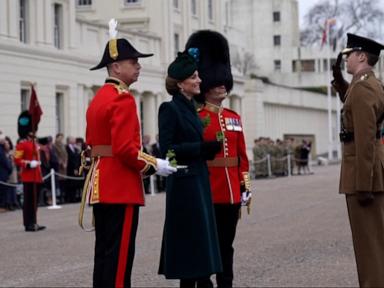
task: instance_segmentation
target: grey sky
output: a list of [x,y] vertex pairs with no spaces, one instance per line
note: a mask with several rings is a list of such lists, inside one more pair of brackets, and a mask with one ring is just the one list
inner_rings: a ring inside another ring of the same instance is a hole
[[[312,6],[313,6],[317,3],[323,2],[325,0],[298,0],[299,6],[300,23],[300,27],[302,25],[304,16]],[[384,10],[384,0],[380,0],[378,1],[383,10]],[[331,1],[333,0],[329,0]]]
[[304,16],[309,9],[315,4],[322,0],[298,0],[299,6],[300,23],[300,27],[302,25]]

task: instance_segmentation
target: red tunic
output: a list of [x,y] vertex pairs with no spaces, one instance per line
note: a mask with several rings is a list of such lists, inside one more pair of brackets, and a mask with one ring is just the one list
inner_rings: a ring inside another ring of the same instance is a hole
[[141,128],[138,119],[135,100],[128,90],[128,86],[114,78],[108,78],[105,85],[101,87],[90,104],[86,116],[87,121],[86,134],[86,143],[91,146],[106,145],[112,148],[112,157],[101,157],[99,163],[94,169],[94,175],[91,182],[92,188],[91,203],[110,203],[133,204],[144,205],[144,193],[141,173],[144,172],[151,166],[155,168],[156,162],[155,158],[142,152],[141,135]]
[[14,161],[17,166],[21,168],[21,172],[20,173],[22,182],[38,183],[42,183],[42,177],[40,165],[34,168],[28,168],[28,164],[31,160],[35,160],[40,161],[39,152],[39,145],[35,141],[31,140],[24,139],[19,142],[16,146],[14,157]]
[[199,115],[205,125],[203,137],[205,141],[212,141],[217,139],[217,132],[223,132],[224,136],[224,148],[216,156],[214,161],[220,158],[239,158],[238,165],[234,167],[211,167],[208,161],[211,189],[213,196],[213,202],[217,204],[223,204],[227,203],[235,204],[241,202],[240,187],[244,182],[244,175],[248,175],[249,167],[243,131],[240,116],[235,112],[229,109],[216,106],[206,102],[206,105],[199,111]]

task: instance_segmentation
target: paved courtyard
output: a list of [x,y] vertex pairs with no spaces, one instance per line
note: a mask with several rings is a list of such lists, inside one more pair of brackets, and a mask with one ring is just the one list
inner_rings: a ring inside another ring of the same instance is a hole
[[[255,189],[251,215],[247,216],[244,209],[239,225],[235,246],[235,287],[339,287],[358,286],[356,270],[344,196],[338,194],[339,165],[324,167],[314,167],[315,175],[298,176],[252,181]],[[21,211],[0,213],[0,287],[88,287],[92,285],[92,267],[94,234],[82,231],[77,225],[78,204],[63,206],[60,210],[39,209],[38,215],[39,223],[48,227],[46,231],[35,233],[23,232]],[[141,209],[136,256],[134,265],[132,282],[134,287],[177,287],[179,282],[166,280],[157,274],[164,212],[165,195],[163,193],[147,197],[147,206]]]

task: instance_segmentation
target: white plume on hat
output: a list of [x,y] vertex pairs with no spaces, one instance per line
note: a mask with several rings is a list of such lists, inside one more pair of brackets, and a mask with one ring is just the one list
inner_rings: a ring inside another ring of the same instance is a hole
[[116,19],[112,18],[109,22],[109,35],[110,39],[116,39],[117,37],[117,33],[118,33],[117,29],[118,21],[117,23]]

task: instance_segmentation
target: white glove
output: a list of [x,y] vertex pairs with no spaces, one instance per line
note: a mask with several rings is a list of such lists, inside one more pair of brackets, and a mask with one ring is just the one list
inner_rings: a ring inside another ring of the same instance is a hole
[[41,164],[41,162],[36,160],[31,160],[29,164],[30,168],[35,168]]
[[252,193],[248,191],[244,191],[246,192],[242,192],[241,197],[241,205],[243,206],[247,206],[247,205],[251,199],[252,197]]
[[156,158],[157,164],[157,170],[156,174],[161,176],[166,177],[173,173],[177,171],[177,168],[171,166],[168,160],[160,159],[161,158]]

